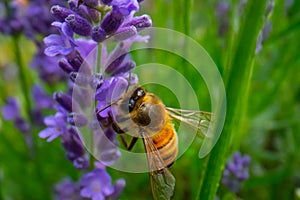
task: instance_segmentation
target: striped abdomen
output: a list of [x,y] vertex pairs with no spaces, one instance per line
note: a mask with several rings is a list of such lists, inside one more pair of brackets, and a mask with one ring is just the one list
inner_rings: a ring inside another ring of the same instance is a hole
[[165,166],[171,166],[174,162],[177,156],[178,152],[178,140],[177,135],[172,123],[171,123],[169,119],[167,119],[162,129],[154,135],[151,138],[155,147],[158,149],[159,153],[165,164]]

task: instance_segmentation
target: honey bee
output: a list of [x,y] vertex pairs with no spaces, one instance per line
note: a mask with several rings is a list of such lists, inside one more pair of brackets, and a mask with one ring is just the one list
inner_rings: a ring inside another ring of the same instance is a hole
[[[113,127],[117,133],[120,133],[121,139],[127,149],[131,150],[138,138],[142,138],[147,157],[151,187],[154,199],[169,199],[173,196],[175,184],[175,179],[169,169],[176,159],[178,152],[178,137],[174,127],[173,120],[182,122],[195,129],[200,131],[203,137],[206,133],[211,119],[211,113],[207,112],[185,110],[166,107],[158,97],[151,93],[149,93],[140,87],[136,86],[130,91],[125,94],[115,103],[111,105],[113,113],[115,113]],[[129,145],[128,145],[121,133],[130,133],[133,137]]]

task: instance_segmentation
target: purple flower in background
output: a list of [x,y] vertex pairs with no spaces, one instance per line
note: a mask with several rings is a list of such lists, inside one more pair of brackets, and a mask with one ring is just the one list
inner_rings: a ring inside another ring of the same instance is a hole
[[43,123],[43,109],[52,109],[54,106],[54,102],[52,98],[44,92],[43,88],[42,87],[38,85],[34,85],[32,89],[32,94],[35,105],[33,109],[31,111],[31,117],[37,125],[41,126],[45,125]]
[[35,107],[38,109],[47,108],[52,108],[54,104],[54,102],[52,98],[48,95],[45,92],[42,87],[38,85],[34,85],[32,90],[33,98],[35,103]]
[[93,200],[103,200],[109,197],[111,197],[118,196],[121,192],[123,188],[125,185],[125,181],[121,179],[117,181],[115,186],[112,185],[111,177],[109,175],[104,169],[97,168],[93,170],[94,171],[88,173],[83,176],[80,183],[81,187],[81,191],[80,193],[82,197],[90,198]]
[[4,13],[1,13],[0,24],[0,32],[1,32],[8,35],[15,35],[19,34],[25,29],[26,19],[21,17],[23,13],[20,12],[20,10],[25,9],[26,5],[27,7],[26,3],[16,2],[10,2],[5,4],[1,2],[1,6],[5,9],[3,9]]
[[50,15],[49,12],[49,7],[51,6],[47,0],[37,0],[35,1],[31,1],[28,6],[27,5],[26,12],[24,18],[26,17],[26,35],[30,38],[34,38],[35,34],[40,34],[44,35],[55,32],[55,29],[51,27],[51,23],[53,19]]
[[236,152],[235,154],[234,152],[232,159],[228,161],[225,168],[223,172],[222,183],[230,189],[233,193],[237,193],[241,187],[241,183],[249,178],[249,171],[248,167],[251,159],[249,155],[242,156],[240,152]]
[[73,182],[71,179],[68,178],[64,178],[60,183],[56,184],[54,188],[55,198],[57,200],[78,200],[83,199],[80,195],[80,191],[79,186],[78,184]]
[[48,56],[44,54],[44,47],[38,47],[38,52],[35,54],[33,59],[31,63],[31,67],[36,70],[38,71],[40,79],[50,85],[53,85],[59,82],[64,81],[65,81],[67,77],[65,73],[58,65],[58,61],[60,58],[59,56],[51,57]]
[[26,143],[30,150],[30,154],[32,155],[32,134],[30,128],[31,128],[29,123],[20,115],[20,109],[17,100],[13,97],[11,97],[7,99],[7,103],[2,107],[2,114],[4,119],[13,121],[13,122],[15,126],[22,134]]
[[30,130],[30,126],[26,121],[20,114],[20,110],[19,105],[17,101],[14,97],[10,97],[7,99],[7,103],[2,107],[2,114],[4,119],[13,121],[15,126],[23,133],[24,133],[24,136],[28,135]]
[[[5,12],[1,13],[0,22],[0,32],[10,35],[25,34],[29,38],[33,40],[37,40],[38,35],[44,35],[52,33],[56,30],[50,27],[50,25],[53,19],[50,15],[49,9],[54,3],[58,3],[65,6],[65,1],[34,0],[30,1],[8,1],[7,6],[2,6],[6,8],[2,10]],[[0,3],[0,6],[4,4]]]
[[260,32],[256,42],[256,46],[255,53],[257,54],[261,51],[263,46],[262,46],[264,42],[268,39],[269,35],[272,30],[272,23],[269,21],[267,21],[263,28]]
[[16,99],[12,97],[9,97],[7,100],[6,106],[5,104],[2,108],[2,113],[5,120],[12,120],[16,119],[20,117],[20,111],[18,103]]
[[217,3],[216,10],[215,14],[218,21],[218,35],[221,37],[227,34],[229,26],[229,15],[230,3],[221,1]]

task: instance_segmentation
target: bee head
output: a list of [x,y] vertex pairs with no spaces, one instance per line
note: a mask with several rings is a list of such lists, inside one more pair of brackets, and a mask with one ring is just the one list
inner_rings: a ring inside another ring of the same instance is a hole
[[144,90],[141,88],[137,88],[133,93],[129,99],[128,105],[129,109],[129,113],[130,111],[131,113],[134,108],[138,100],[142,99],[145,95],[146,94]]

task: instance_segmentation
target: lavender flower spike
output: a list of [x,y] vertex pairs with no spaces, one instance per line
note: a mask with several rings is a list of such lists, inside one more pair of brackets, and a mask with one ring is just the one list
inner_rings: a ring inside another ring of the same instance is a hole
[[236,193],[239,191],[242,182],[249,178],[248,166],[250,162],[250,156],[246,155],[242,156],[240,152],[235,152],[232,159],[228,161],[225,168],[223,172],[222,183],[229,188],[232,192]]

